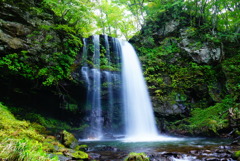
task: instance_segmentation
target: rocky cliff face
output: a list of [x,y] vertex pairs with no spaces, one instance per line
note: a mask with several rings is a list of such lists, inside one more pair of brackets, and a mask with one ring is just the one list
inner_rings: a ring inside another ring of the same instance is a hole
[[[47,113],[56,115],[64,119],[75,120],[72,111],[79,112],[79,108],[85,97],[82,91],[84,90],[79,81],[78,67],[79,61],[77,55],[81,48],[81,37],[78,38],[79,42],[72,42],[71,31],[67,32],[65,28],[69,27],[66,22],[62,21],[49,9],[43,5],[41,0],[29,1],[31,0],[20,0],[16,2],[9,0],[11,1],[1,1],[0,4],[0,75],[0,88],[4,91],[0,95],[0,100],[15,105],[41,109],[41,111],[48,110]],[[84,98],[82,100],[78,98]]]
[[[0,23],[1,28],[0,31],[0,51],[5,54],[16,52],[23,50],[28,50],[34,54],[36,54],[39,52],[43,52],[45,48],[41,46],[40,42],[47,36],[45,35],[50,35],[54,36],[54,41],[57,43],[61,42],[57,36],[57,33],[51,32],[48,33],[42,29],[42,33],[33,38],[29,35],[34,33],[34,31],[39,30],[40,26],[43,25],[50,26],[54,24],[53,20],[54,14],[50,11],[43,13],[38,13],[41,8],[38,8],[41,2],[35,2],[37,3],[25,1],[17,1],[19,2],[13,3],[2,2],[1,5],[0,18],[1,16]],[[39,44],[36,43],[37,40]],[[53,51],[48,51],[51,52]]]
[[[236,64],[228,59],[234,55],[230,51],[233,47],[229,43],[217,40],[215,40],[216,36],[216,33],[212,33],[210,29],[204,31],[199,27],[191,26],[188,21],[170,17],[164,18],[160,16],[158,21],[148,21],[141,31],[141,33],[130,40],[135,46],[142,61],[146,78],[152,98],[155,113],[160,127],[163,132],[177,131],[181,134],[184,130],[173,129],[171,125],[176,124],[183,126],[189,123],[180,120],[187,118],[192,114],[189,112],[196,108],[205,108],[216,105],[216,103],[223,102],[224,98],[229,95],[234,95],[228,88],[229,79],[225,70],[227,62]],[[233,65],[232,67],[237,70],[239,67]],[[184,132],[188,133],[189,132],[186,128]],[[231,80],[239,79],[231,77]],[[183,17],[188,15],[180,15]],[[176,125],[174,128],[178,128]]]

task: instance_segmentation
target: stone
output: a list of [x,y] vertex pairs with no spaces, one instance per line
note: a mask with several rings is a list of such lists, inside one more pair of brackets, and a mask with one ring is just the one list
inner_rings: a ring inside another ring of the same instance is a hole
[[187,29],[182,29],[180,30],[181,34],[181,40],[179,44],[178,44],[180,48],[186,52],[193,60],[194,61],[198,63],[204,63],[208,64],[212,62],[217,62],[221,60],[221,59],[224,55],[223,51],[222,51],[220,46],[216,46],[212,44],[209,44],[206,42],[199,44],[200,43],[196,40],[189,38],[187,31]]
[[175,31],[179,25],[179,21],[173,20],[168,22],[160,29],[159,28],[158,34],[161,35],[165,36]]
[[78,141],[77,140],[74,136],[74,135],[70,133],[65,130],[64,129],[61,133],[62,137],[62,142],[64,146],[65,144],[65,146],[70,148],[74,148],[78,145]]
[[96,153],[87,153],[89,154],[89,158],[92,159],[100,159],[101,157],[101,155]]
[[88,154],[84,152],[80,151],[77,151],[71,154],[71,155],[73,159],[88,159]]
[[0,25],[4,31],[8,33],[9,34],[14,37],[19,36],[25,36],[31,33],[31,29],[25,25],[15,22],[3,21],[2,22],[1,20]]
[[15,49],[23,48],[24,46],[24,41],[21,39],[15,37],[11,37],[11,36],[5,33],[1,30],[0,31],[0,41],[1,41],[7,44],[10,48]]

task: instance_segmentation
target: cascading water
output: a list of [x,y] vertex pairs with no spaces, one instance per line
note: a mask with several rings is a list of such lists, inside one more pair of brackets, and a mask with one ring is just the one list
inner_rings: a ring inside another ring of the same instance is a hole
[[109,119],[107,120],[109,120],[108,125],[109,126],[108,129],[111,129],[113,118],[113,104],[114,100],[113,93],[113,78],[112,80],[113,74],[109,71],[104,71],[104,72],[106,79],[107,86],[108,90],[107,89],[108,93],[108,109],[107,114]]
[[[85,138],[95,139],[114,138],[114,134],[125,134],[125,141],[154,141],[159,140],[163,141],[176,140],[173,138],[159,136],[155,123],[153,111],[150,99],[142,72],[140,63],[133,47],[126,41],[120,41],[114,38],[105,37],[93,36],[92,41],[93,45],[88,45],[85,39],[84,42],[84,46],[88,46],[83,48],[83,60],[85,61],[89,60],[92,52],[92,59],[90,60],[94,64],[88,65],[86,62],[81,69],[82,76],[86,83],[87,87],[87,95],[86,108],[89,112],[86,120],[90,126],[87,131]],[[103,67],[116,70],[114,71],[99,70]],[[93,50],[88,52],[89,46],[94,46]]]
[[125,116],[126,135],[127,139],[132,140],[148,140],[158,136],[158,134],[154,119],[152,107],[147,89],[146,83],[145,83],[141,68],[140,63],[133,47],[126,41],[121,41],[122,53],[122,65],[123,85],[124,107],[125,112]]
[[[100,97],[101,91],[101,82],[100,61],[100,55],[99,36],[97,35],[96,34],[93,38],[94,49],[93,54],[92,60],[94,64],[94,68],[90,70],[86,62],[84,64],[81,70],[82,75],[87,85],[87,94],[86,109],[90,109],[90,113],[88,119],[90,123],[90,127],[88,131],[88,138],[101,139],[102,135],[102,125],[103,121],[102,117],[101,100],[101,95]],[[87,62],[88,56],[88,55],[86,39],[83,40],[84,43],[83,52],[83,60]]]
[[93,39],[94,47],[93,63],[95,64],[95,68],[97,69],[92,69],[93,77],[93,86],[92,108],[93,108],[92,113],[92,120],[91,125],[95,126],[94,127],[94,131],[93,133],[97,136],[92,136],[99,139],[102,137],[102,117],[101,100],[101,95],[100,97],[101,90],[101,81],[100,62],[100,52],[99,35],[94,35]]

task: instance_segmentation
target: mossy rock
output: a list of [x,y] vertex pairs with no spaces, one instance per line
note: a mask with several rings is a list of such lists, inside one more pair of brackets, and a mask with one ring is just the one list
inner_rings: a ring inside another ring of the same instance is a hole
[[66,147],[73,148],[73,149],[78,145],[78,141],[77,140],[74,136],[74,135],[70,133],[65,130],[62,131],[63,139],[63,143]]
[[238,160],[236,161],[240,161],[240,151],[236,151],[235,153],[234,151],[233,158],[236,159]]
[[88,159],[88,154],[84,152],[80,151],[77,151],[71,154],[73,159],[81,160],[84,159]]
[[86,145],[79,145],[75,147],[75,150],[86,151],[88,148],[88,146]]
[[126,161],[149,161],[149,160],[148,156],[144,153],[138,153],[132,152],[123,160]]

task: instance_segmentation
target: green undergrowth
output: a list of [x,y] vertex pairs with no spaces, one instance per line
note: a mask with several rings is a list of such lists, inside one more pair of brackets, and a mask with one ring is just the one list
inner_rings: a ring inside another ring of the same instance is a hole
[[23,120],[23,119],[28,120],[32,122],[38,123],[39,124],[47,128],[47,129],[51,129],[51,131],[55,132],[65,130],[71,131],[73,130],[77,130],[82,131],[87,125],[85,124],[81,126],[77,127],[73,127],[66,122],[49,116],[45,116],[41,114],[37,113],[38,112],[31,109],[29,109],[10,107],[9,109],[12,113],[16,115],[18,119]]
[[40,143],[36,141],[28,140],[30,139],[26,139],[22,138],[24,139],[5,139],[1,141],[0,150],[1,148],[0,157],[0,158],[9,160],[24,161],[37,161],[35,160],[42,161],[57,161],[58,159],[57,157],[51,158],[50,157],[43,149],[43,145]]
[[236,151],[233,155],[233,158],[239,160],[240,160],[240,151]]
[[[72,150],[65,147],[64,142],[63,144],[58,141],[55,136],[51,136],[44,126],[40,125],[40,124],[28,121],[16,119],[14,115],[10,112],[8,108],[1,103],[0,104],[0,159],[6,160],[27,161],[51,161],[58,160],[57,155],[62,155],[65,153],[69,154],[68,157],[73,157],[72,153],[76,153],[80,155],[80,150]],[[77,158],[88,158],[88,154],[81,152],[82,155]],[[68,132],[64,132],[69,134]]]
[[39,124],[31,123],[27,121],[20,121],[16,119],[12,113],[10,113],[7,107],[1,104],[0,105],[0,111],[1,115],[0,120],[0,154],[0,158],[4,159],[15,160],[27,160],[25,161],[32,160],[57,160],[57,158],[52,158],[52,159],[47,155],[46,151],[50,150],[49,149],[49,145],[52,143],[44,143],[45,139],[45,135],[39,133],[45,131],[45,128]]
[[[191,113],[191,117],[186,118],[182,120],[179,120],[175,122],[170,126],[172,130],[177,129],[181,131],[187,131],[193,134],[198,134],[213,135],[211,134],[219,135],[219,131],[225,129],[235,125],[232,125],[232,121],[233,121],[240,118],[240,104],[235,102],[232,97],[229,95],[219,103],[217,103],[213,106],[207,107],[209,108],[196,108],[192,109]],[[231,127],[233,128],[237,128],[237,124],[236,127]]]

